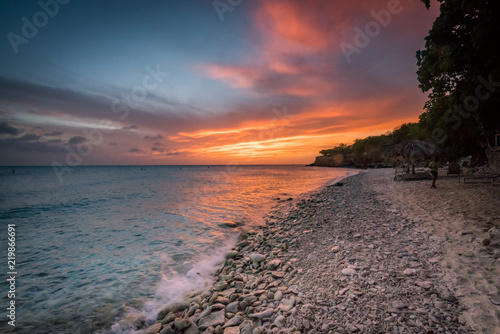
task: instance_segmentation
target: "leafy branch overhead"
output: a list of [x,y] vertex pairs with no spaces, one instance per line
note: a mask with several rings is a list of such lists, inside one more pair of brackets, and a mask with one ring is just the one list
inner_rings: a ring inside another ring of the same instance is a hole
[[428,10],[430,7],[430,0],[422,0],[422,1],[425,5]]
[[[462,136],[473,128],[477,134],[469,139],[475,141],[484,141],[498,130],[500,123],[498,108],[500,100],[498,89],[500,85],[500,51],[498,47],[498,32],[500,12],[500,2],[480,0],[439,0],[441,12],[425,40],[425,49],[417,52],[418,68],[417,74],[421,90],[429,93],[429,99],[425,105],[428,116],[436,126],[445,129],[450,140],[445,144],[452,144],[458,133]],[[422,1],[428,6],[428,1]]]

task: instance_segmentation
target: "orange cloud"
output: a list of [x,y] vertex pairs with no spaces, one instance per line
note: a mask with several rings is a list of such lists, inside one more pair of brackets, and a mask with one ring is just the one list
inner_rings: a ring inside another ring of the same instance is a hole
[[[378,135],[394,128],[404,122],[414,121],[419,112],[408,107],[404,110],[400,110],[402,102],[400,96],[392,96],[375,100],[346,103],[337,107],[333,106],[322,106],[307,108],[289,115],[283,120],[272,118],[265,120],[251,120],[238,123],[232,128],[216,129],[206,129],[194,132],[182,132],[168,139],[178,143],[185,143],[186,147],[184,153],[189,156],[209,156],[215,159],[229,158],[234,159],[242,159],[243,163],[263,163],[272,158],[279,162],[283,162],[287,159],[311,159],[322,148],[326,148],[343,142],[348,144],[357,138],[363,138],[370,135]],[[381,109],[373,110],[374,105],[378,105]]]
[[[297,159],[311,159],[320,150],[343,142],[350,143],[355,139],[383,133],[394,128],[404,122],[416,121],[426,98],[419,91],[414,78],[415,64],[414,56],[436,14],[427,12],[421,3],[401,2],[404,9],[379,36],[374,37],[369,47],[362,51],[357,63],[347,64],[339,46],[342,41],[352,41],[355,27],[362,27],[373,18],[369,12],[387,9],[388,1],[317,0],[313,2],[282,0],[261,0],[252,14],[254,28],[252,37],[256,44],[251,59],[241,60],[241,64],[204,64],[204,73],[215,79],[222,80],[232,87],[245,89],[258,95],[252,95],[287,105],[291,112],[286,124],[269,125],[269,121],[253,119],[250,112],[246,121],[240,119],[231,126],[220,127],[209,124],[202,130],[179,133],[169,139],[190,146],[188,154],[196,156],[207,155],[242,159],[250,156],[255,163],[269,161],[285,163]],[[235,111],[240,114],[247,113],[243,107]],[[422,24],[426,20],[428,27]]]
[[225,66],[212,64],[214,65],[210,65],[204,66],[204,70],[206,73],[214,78],[223,80],[229,84],[233,87],[238,88],[246,88],[251,87],[257,75],[253,69],[240,66]]
[[344,0],[333,2],[329,0],[318,0],[313,3],[300,1],[280,0],[260,1],[259,5],[252,15],[256,37],[257,53],[241,65],[229,64],[207,64],[202,67],[204,73],[215,79],[222,80],[234,88],[246,88],[268,95],[280,95],[300,97],[311,97],[334,92],[339,85],[335,79],[337,69],[334,63],[337,56],[341,54],[339,44],[348,30],[352,28],[352,21],[361,5],[371,3],[366,0],[354,5],[349,0]]
[[[333,36],[329,36],[320,29],[318,29],[318,22],[313,17],[306,14],[308,12],[301,10],[302,6],[300,2],[282,1],[264,1],[260,7],[255,18],[262,28],[269,30],[273,34],[285,40],[290,41],[315,49],[319,49],[324,47],[331,43]],[[308,6],[315,6],[323,1],[319,1],[314,4],[309,3]]]

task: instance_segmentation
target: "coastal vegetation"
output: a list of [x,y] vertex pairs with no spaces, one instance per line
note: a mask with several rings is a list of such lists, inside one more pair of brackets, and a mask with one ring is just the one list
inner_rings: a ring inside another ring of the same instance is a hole
[[[342,165],[368,165],[387,160],[395,150],[391,147],[404,147],[416,140],[424,143],[428,147],[434,147],[444,161],[455,161],[461,157],[471,155],[476,163],[483,163],[486,157],[485,151],[494,135],[500,131],[500,114],[498,110],[500,105],[500,49],[496,47],[500,10],[500,2],[479,0],[456,0],[448,1],[440,0],[440,13],[426,39],[425,49],[416,52],[418,68],[417,75],[420,89],[429,96],[418,122],[404,124],[392,131],[382,135],[356,139],[351,146],[344,143],[319,152],[325,157],[344,156]],[[431,4],[429,0],[421,0],[428,9]]]

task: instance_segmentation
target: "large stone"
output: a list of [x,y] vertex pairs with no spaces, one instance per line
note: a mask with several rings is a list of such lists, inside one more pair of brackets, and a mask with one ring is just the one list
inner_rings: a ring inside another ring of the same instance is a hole
[[236,228],[238,225],[236,223],[229,221],[225,221],[227,222],[223,222],[219,224],[217,224],[221,227]]
[[259,289],[261,290],[256,290],[252,292],[253,295],[258,296],[265,293],[266,292],[268,291],[264,289]]
[[198,327],[194,322],[190,321],[190,326],[182,333],[185,334],[199,334],[200,332]]
[[163,328],[160,332],[160,334],[174,334],[175,332],[175,331],[171,326],[167,326]]
[[214,311],[213,306],[208,306],[205,310],[201,312],[200,317],[201,318],[202,318],[208,315]]
[[144,328],[146,325],[147,319],[145,315],[140,315],[142,316],[130,314],[132,315],[127,316],[124,320],[120,322],[120,327],[124,330],[130,328],[136,328],[134,329],[140,328]]
[[281,302],[285,305],[287,305],[294,306],[296,301],[295,297],[292,295],[293,296],[289,296],[291,297],[287,299],[283,299]]
[[155,324],[147,328],[143,333],[144,334],[156,334],[160,331],[162,324],[160,323],[155,323]]
[[225,305],[218,303],[211,305],[212,311],[221,310],[221,309],[225,309]]
[[221,309],[221,310],[210,313],[210,314],[203,317],[199,319],[198,325],[199,329],[204,330],[208,328],[209,327],[215,327],[219,325],[223,325],[225,321],[224,313],[224,309]]
[[341,271],[343,275],[350,276],[350,275],[354,275],[356,274],[356,270],[352,268],[346,268]]
[[275,319],[274,324],[275,325],[279,328],[283,328],[285,324],[285,317],[281,315],[279,316]]
[[226,310],[226,312],[235,313],[237,313],[239,308],[239,302],[237,301],[235,301],[227,305]]
[[190,326],[190,324],[189,320],[180,318],[176,318],[174,321],[174,327],[179,330],[182,330]]
[[173,321],[176,317],[174,313],[170,313],[166,315],[161,322],[163,324],[167,324]]
[[215,333],[215,329],[214,327],[210,327],[206,329],[202,334],[213,334]]
[[267,310],[257,313],[251,314],[250,317],[258,318],[260,319],[270,317],[274,312],[274,310],[272,309],[265,309]]
[[406,276],[410,276],[414,275],[420,271],[417,269],[408,268],[404,270],[403,273]]
[[225,329],[223,333],[226,334],[240,334],[240,330],[239,327],[229,327]]
[[271,261],[267,264],[267,269],[269,270],[273,270],[277,269],[280,265],[281,264],[281,260],[279,259],[275,259]]
[[188,311],[188,316],[192,316],[195,312],[196,310],[200,308],[200,305],[196,303],[192,303]]
[[241,300],[239,306],[242,311],[245,311],[246,309],[249,305],[249,303],[247,301],[243,300],[242,302]]
[[217,303],[223,304],[226,305],[230,303],[230,299],[227,298],[222,296],[218,296],[215,301]]
[[287,312],[291,310],[294,307],[291,305],[280,304],[279,307],[279,309],[283,311],[283,312]]
[[238,252],[234,251],[228,251],[230,252],[226,253],[225,257],[226,259],[230,259],[236,257],[238,254]]
[[271,274],[273,278],[283,278],[285,275],[285,273],[281,271],[272,271]]
[[244,321],[244,318],[242,316],[238,315],[237,315],[231,319],[224,324],[223,328],[229,327],[238,326]]
[[219,295],[223,296],[224,297],[228,298],[237,291],[236,290],[235,288],[231,288],[226,290],[225,290],[219,293]]
[[234,283],[235,291],[235,292],[239,293],[242,292],[243,289],[245,284],[243,284],[245,283],[241,281],[237,281]]
[[296,295],[300,294],[299,293],[298,287],[297,285],[293,285],[289,287],[287,291],[291,292]]
[[415,283],[416,285],[425,289],[430,289],[432,287],[432,283],[429,281],[423,281],[417,280]]
[[158,320],[162,320],[168,313],[177,313],[189,308],[190,304],[189,302],[184,302],[182,303],[177,303],[170,305],[169,305],[159,312],[157,318]]
[[188,318],[192,321],[192,322],[197,323],[198,321],[201,317],[201,312],[198,312],[193,315]]
[[245,320],[242,324],[241,323],[239,327],[240,331],[240,334],[252,334],[254,327],[254,326],[253,322],[249,320]]
[[266,256],[261,254],[255,253],[253,253],[249,255],[250,260],[254,262],[260,262],[264,260],[265,260]]
[[275,301],[279,301],[283,298],[283,294],[281,290],[278,290],[274,295],[274,299]]
[[228,283],[224,281],[217,283],[214,288],[215,288],[216,291],[221,291],[225,290],[228,286]]

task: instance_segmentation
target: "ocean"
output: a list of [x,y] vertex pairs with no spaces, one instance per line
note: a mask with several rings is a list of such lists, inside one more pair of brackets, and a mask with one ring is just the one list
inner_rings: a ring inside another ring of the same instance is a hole
[[[308,167],[294,165],[266,166],[92,166],[75,168],[60,181],[51,167],[28,167],[0,168],[0,248],[4,253],[0,267],[2,278],[0,282],[1,304],[0,333],[14,332],[7,319],[9,302],[15,299],[15,333],[135,333],[130,327],[130,320],[139,317],[153,322],[158,311],[166,305],[180,300],[184,294],[201,290],[210,284],[214,273],[227,251],[234,245],[239,231],[254,228],[265,223],[265,215],[271,210],[294,202],[310,193],[357,172],[349,169]],[[7,293],[10,288],[7,264],[7,224],[15,224],[15,298],[10,298]],[[223,227],[226,222],[238,224],[237,228]]]

